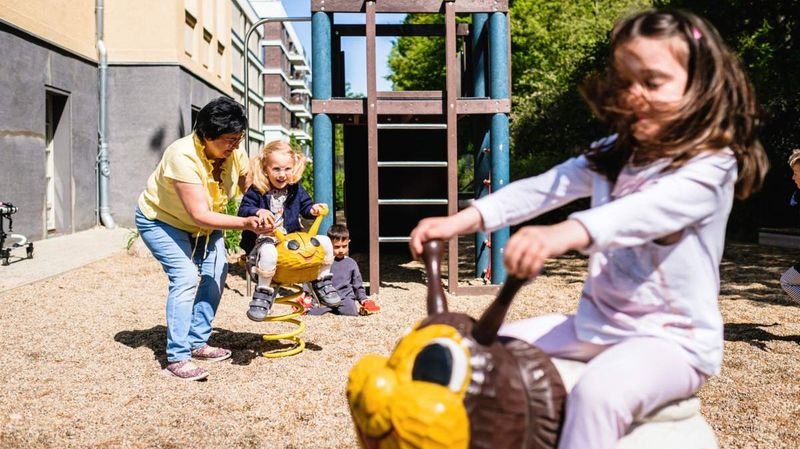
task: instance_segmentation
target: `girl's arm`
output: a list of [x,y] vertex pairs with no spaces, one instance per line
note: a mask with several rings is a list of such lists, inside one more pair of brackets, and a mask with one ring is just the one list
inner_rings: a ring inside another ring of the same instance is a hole
[[443,217],[433,217],[422,219],[412,231],[410,237],[409,246],[412,253],[415,257],[419,257],[422,253],[424,243],[431,240],[448,240],[453,237],[462,234],[475,232],[483,227],[483,221],[480,212],[474,207],[470,206],[454,215]]
[[250,230],[254,232],[259,232],[261,228],[260,220],[256,217],[236,217],[211,211],[208,207],[206,190],[201,185],[175,181],[174,185],[176,192],[188,214],[195,224],[203,228],[214,229],[239,229]]
[[241,217],[256,216],[259,209],[262,209],[261,204],[261,195],[256,188],[250,188],[245,193],[240,204],[237,215]]
[[412,232],[409,244],[412,254],[418,257],[422,252],[423,242],[435,239],[447,240],[457,235],[471,233],[482,229],[492,231],[507,225],[519,223],[579,198],[591,195],[593,181],[597,175],[589,168],[588,162],[583,156],[569,160],[540,175],[515,182],[475,202],[469,207],[452,216],[427,218],[422,220]]
[[539,175],[519,180],[497,190],[491,194],[472,203],[482,215],[485,231],[492,231],[506,226],[520,223],[581,198],[591,196],[594,181],[600,176],[590,169],[588,160],[581,156],[566,161]]
[[736,160],[730,152],[719,152],[712,155],[701,156],[673,172],[663,175],[646,188],[597,207],[571,214],[570,218],[579,221],[586,229],[593,241],[587,252],[593,252],[616,248],[640,245],[682,231],[688,227],[712,218],[719,213],[727,213],[732,204],[733,188],[737,175]]
[[357,263],[353,260],[353,267],[351,279],[351,284],[356,297],[356,300],[360,302],[368,298],[368,297],[363,286],[363,281]]
[[575,220],[567,220],[557,224],[548,226],[526,226],[521,228],[511,236],[504,250],[504,264],[508,273],[522,279],[531,278],[539,273],[545,261],[549,258],[561,255],[570,250],[584,250],[591,242],[591,238],[588,232],[581,223]]
[[298,201],[300,214],[307,219],[313,218],[312,210],[314,203],[312,199],[302,186],[298,184],[297,201]]

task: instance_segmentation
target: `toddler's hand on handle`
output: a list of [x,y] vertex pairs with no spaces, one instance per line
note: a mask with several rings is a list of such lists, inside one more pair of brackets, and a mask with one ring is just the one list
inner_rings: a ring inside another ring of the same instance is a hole
[[574,220],[568,220],[557,224],[548,226],[527,226],[520,229],[509,239],[504,251],[504,265],[509,275],[524,279],[531,278],[539,274],[545,261],[549,258],[561,255],[572,249],[581,249],[586,247],[592,242],[588,233],[580,223]]
[[265,209],[260,209],[256,212],[256,216],[260,219],[264,225],[268,225],[270,228],[274,226],[275,218],[273,214],[269,210]]
[[312,206],[311,210],[311,214],[315,216],[326,215],[328,212],[328,208],[327,204],[323,203],[317,203]]

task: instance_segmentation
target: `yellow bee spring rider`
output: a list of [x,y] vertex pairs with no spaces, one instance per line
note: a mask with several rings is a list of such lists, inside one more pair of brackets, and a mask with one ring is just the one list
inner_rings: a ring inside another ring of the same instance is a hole
[[[324,249],[316,237],[322,220],[329,212],[327,206],[315,219],[308,232],[301,231],[285,234],[279,230],[275,230],[275,236],[278,241],[275,246],[278,254],[276,270],[272,279],[275,289],[290,290],[291,294],[276,298],[275,303],[287,305],[293,308],[291,312],[280,315],[271,315],[266,317],[265,321],[290,323],[296,327],[292,330],[284,333],[264,334],[262,338],[267,341],[274,341],[287,340],[295,344],[286,349],[263,353],[264,357],[274,358],[294,355],[304,351],[305,343],[299,336],[305,329],[305,324],[296,318],[305,312],[305,308],[295,300],[304,294],[302,284],[316,279],[324,259]],[[250,290],[250,284],[252,273],[248,273],[248,295]],[[257,267],[253,267],[251,271],[257,271]]]

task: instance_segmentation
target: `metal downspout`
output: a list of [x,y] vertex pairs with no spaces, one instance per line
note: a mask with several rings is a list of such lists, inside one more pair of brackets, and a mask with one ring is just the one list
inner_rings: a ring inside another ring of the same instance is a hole
[[108,229],[112,229],[116,227],[109,208],[109,186],[110,170],[108,157],[107,130],[107,52],[103,39],[104,35],[104,9],[103,0],[96,0],[96,33],[99,64],[99,123],[98,127],[99,143],[97,159],[98,194],[98,213],[100,222]]

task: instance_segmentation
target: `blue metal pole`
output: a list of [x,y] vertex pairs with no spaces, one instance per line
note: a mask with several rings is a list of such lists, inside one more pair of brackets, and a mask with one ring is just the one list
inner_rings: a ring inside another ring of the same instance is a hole
[[[487,29],[488,13],[474,13],[472,17],[471,50],[473,72],[473,97],[486,97],[486,75]],[[477,115],[473,118],[475,126],[474,153],[474,181],[473,186],[474,198],[478,199],[487,195],[489,191],[488,185],[484,181],[490,177],[490,158],[487,151],[490,147],[490,135],[487,121],[483,115]],[[475,235],[475,277],[485,277],[489,266],[489,257],[488,234],[479,230]]]
[[476,13],[472,15],[472,32],[470,38],[471,42],[473,75],[473,97],[486,97],[486,90],[485,81],[486,75],[485,71],[486,67],[486,25],[488,18],[488,13]]
[[[330,117],[326,114],[314,114],[313,121],[313,159],[314,181],[314,202],[327,203],[331,213],[323,219],[319,232],[323,235],[333,222],[334,203],[333,180],[333,126]],[[312,17],[312,99],[327,100],[332,97],[331,67],[331,32],[332,24],[330,15],[324,12],[315,12]]]
[[[489,26],[490,90],[492,99],[507,99],[509,95],[508,76],[509,71],[508,50],[508,24],[506,14],[498,12],[491,15]],[[493,192],[506,186],[509,182],[509,117],[503,113],[497,113],[492,116],[491,125],[491,184]],[[504,282],[506,278],[506,272],[503,262],[503,252],[509,237],[509,227],[504,227],[492,233],[491,266],[491,275],[492,283],[497,284]]]

